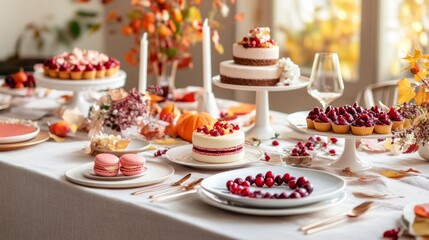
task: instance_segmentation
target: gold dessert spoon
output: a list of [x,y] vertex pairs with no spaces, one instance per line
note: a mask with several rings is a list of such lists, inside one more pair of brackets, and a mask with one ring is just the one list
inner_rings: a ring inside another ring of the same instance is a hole
[[176,182],[166,183],[155,186],[149,187],[142,190],[141,190],[131,193],[131,195],[138,195],[147,192],[162,189],[170,186],[174,187],[181,186],[181,184],[185,182],[191,177],[191,173],[189,173],[177,181]]
[[309,234],[317,232],[328,228],[338,224],[345,221],[349,218],[355,218],[360,216],[364,213],[369,209],[373,202],[374,201],[368,201],[360,204],[355,207],[348,212],[339,216],[334,216],[321,221],[317,222],[304,226],[298,230],[303,231],[307,234]]
[[172,189],[165,191],[161,193],[155,194],[148,197],[150,198],[157,198],[159,197],[170,193],[179,190],[187,191],[195,188],[200,185],[200,184],[204,178],[200,178],[191,182],[185,186],[181,187],[182,186],[178,186]]
[[164,196],[164,193],[163,196],[159,196],[151,199],[151,202],[160,201],[161,201],[174,198],[185,195],[193,193],[195,193],[199,190],[197,189],[196,189],[201,183],[204,179],[205,178],[201,178],[189,184],[183,188],[182,189],[183,191],[181,192],[168,195]]

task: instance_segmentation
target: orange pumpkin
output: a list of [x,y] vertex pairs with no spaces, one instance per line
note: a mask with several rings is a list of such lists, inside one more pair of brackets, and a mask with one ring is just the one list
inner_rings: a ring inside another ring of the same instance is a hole
[[162,120],[171,123],[178,119],[180,115],[180,111],[179,110],[175,104],[167,104],[162,110],[160,113],[159,117],[161,121]]
[[205,125],[212,124],[216,120],[207,113],[203,112],[199,113],[195,111],[191,111],[183,114],[181,116],[178,120],[177,124],[176,125],[176,132],[178,136],[185,140],[189,142],[192,142],[192,134],[194,130]]

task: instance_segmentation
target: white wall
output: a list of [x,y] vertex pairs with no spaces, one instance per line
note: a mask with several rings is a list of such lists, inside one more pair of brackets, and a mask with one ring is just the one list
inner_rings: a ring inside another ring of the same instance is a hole
[[[1,35],[0,44],[0,59],[4,59],[13,54],[16,41],[27,24],[32,22],[37,23],[45,23],[51,26],[56,25],[62,25],[75,14],[75,10],[82,8],[86,9],[97,10],[101,15],[105,15],[103,7],[99,1],[92,1],[87,4],[77,4],[70,0],[0,0],[0,31]],[[100,31],[90,36],[85,36],[81,39],[74,44],[82,48],[104,51],[104,38],[103,29]],[[23,56],[40,56],[40,54],[36,49],[34,43],[30,34],[27,34],[20,52]],[[42,56],[50,56],[69,49],[63,46],[56,45],[53,37],[46,40],[46,45],[43,52],[41,52]]]

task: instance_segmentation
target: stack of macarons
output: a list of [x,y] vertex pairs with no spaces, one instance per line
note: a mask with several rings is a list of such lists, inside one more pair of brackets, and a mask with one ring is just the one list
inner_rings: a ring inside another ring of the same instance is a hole
[[124,154],[119,158],[112,154],[104,153],[96,155],[94,162],[94,167],[93,169],[95,173],[100,176],[104,176],[109,177],[116,176],[120,170],[123,175],[127,176],[131,176],[141,174],[145,169],[145,165],[144,167],[146,161],[144,157],[136,154]]

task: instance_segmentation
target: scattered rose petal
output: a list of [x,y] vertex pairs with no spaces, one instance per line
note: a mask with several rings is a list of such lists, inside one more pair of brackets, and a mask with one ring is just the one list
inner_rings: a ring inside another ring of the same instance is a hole
[[352,171],[350,167],[347,167],[342,170],[342,175],[344,176],[353,177],[357,175]]
[[421,173],[421,172],[412,168],[410,168],[406,170],[398,170],[402,173],[411,173],[409,172],[416,173]]
[[352,192],[355,197],[360,198],[373,198],[382,199],[387,197],[389,195],[385,194],[370,193],[364,192]]
[[394,170],[381,170],[380,173],[381,174],[386,177],[391,178],[400,178],[405,177],[409,175],[408,173]]

